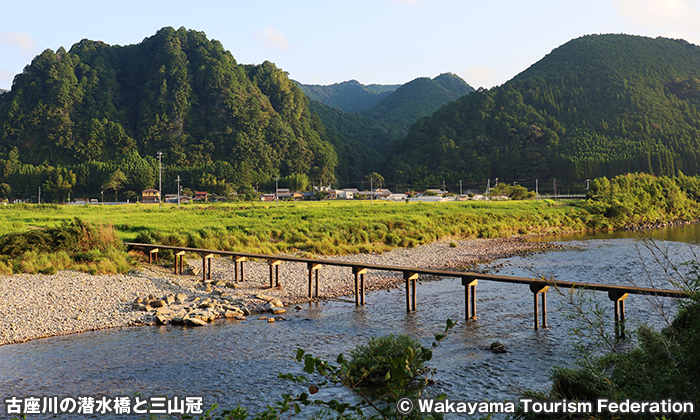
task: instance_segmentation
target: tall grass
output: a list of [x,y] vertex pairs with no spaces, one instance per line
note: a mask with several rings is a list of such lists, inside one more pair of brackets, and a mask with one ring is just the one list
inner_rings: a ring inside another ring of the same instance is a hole
[[372,204],[365,202],[326,202],[280,203],[279,207],[264,203],[220,204],[207,206],[189,205],[180,207],[164,205],[162,210],[150,205],[98,206],[56,206],[43,208],[39,211],[25,207],[0,209],[0,220],[5,231],[17,231],[33,226],[46,228],[59,225],[67,219],[76,217],[98,225],[113,225],[122,240],[129,241],[270,254],[285,252],[296,252],[329,255],[356,253],[383,252],[396,247],[413,247],[443,238],[491,238],[532,233],[558,233],[595,227],[597,223],[589,213],[579,207],[562,205],[554,206],[541,202],[459,202],[431,203],[379,202]]
[[131,269],[132,263],[125,251],[123,244],[113,226],[102,224],[95,224],[76,218],[69,221],[65,221],[59,225],[42,228],[34,227],[28,230],[6,234],[0,237],[0,273],[6,274],[19,273],[36,273],[53,274],[59,270],[76,269],[93,273],[114,273],[125,272]]

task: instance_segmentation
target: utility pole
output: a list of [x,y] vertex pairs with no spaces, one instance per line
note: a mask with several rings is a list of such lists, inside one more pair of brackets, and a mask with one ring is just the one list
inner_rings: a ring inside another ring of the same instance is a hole
[[41,187],[39,187],[38,194],[38,204],[41,204]]
[[373,193],[374,195],[373,188],[373,180],[371,176],[370,179],[370,195],[371,205],[373,205]]
[[538,179],[536,179],[536,199],[540,198],[539,197],[538,186]]
[[590,181],[591,181],[590,179],[586,179],[586,194],[588,194],[589,190]]
[[464,194],[463,193],[462,188],[462,180],[458,181],[460,182],[460,195]]
[[446,192],[445,187],[445,182],[443,179],[442,185],[443,183],[443,187],[442,189],[443,193]]
[[553,178],[553,194],[556,198],[557,193],[556,190],[556,180],[557,179]]
[[103,205],[104,203],[104,192],[105,191],[101,190],[101,201]]
[[491,192],[490,189],[490,179],[488,179],[487,184],[487,201],[490,201]]
[[162,207],[162,152],[158,150],[157,156],[158,154],[159,164],[159,209],[163,208]]
[[276,179],[276,190],[275,194],[276,202],[276,207],[278,207],[278,201],[279,203],[278,196],[278,186],[279,176],[277,176]]
[[177,181],[177,201],[178,209],[180,206],[180,177],[178,174]]

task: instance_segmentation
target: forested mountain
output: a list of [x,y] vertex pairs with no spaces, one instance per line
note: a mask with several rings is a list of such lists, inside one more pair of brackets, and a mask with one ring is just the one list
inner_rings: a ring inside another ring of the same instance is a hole
[[338,158],[338,165],[336,169],[336,178],[340,185],[358,187],[367,174],[381,171],[384,160],[384,154],[391,141],[400,137],[401,133],[384,123],[363,116],[357,113],[347,113],[317,101],[311,100],[310,109],[319,116],[327,131],[327,136],[335,148]]
[[368,85],[364,85],[355,80],[351,80],[345,82],[328,85],[306,85],[297,82],[299,86],[307,97],[312,100],[320,102],[348,113],[358,112],[371,107],[390,94],[402,85],[380,85],[376,84]]
[[[327,86],[311,86],[318,90],[309,93],[308,86],[301,87],[311,100],[311,110],[317,113],[326,128],[338,155],[337,179],[343,184],[355,186],[362,181],[366,174],[377,171],[381,171],[388,145],[393,141],[404,137],[413,123],[422,117],[431,115],[435,110],[455,99],[474,91],[464,80],[451,73],[444,73],[433,79],[425,77],[416,79],[399,87],[393,92],[384,91],[389,94],[372,106],[357,112],[344,111],[341,107],[332,105],[353,102],[359,87],[366,93],[371,86],[378,90],[377,85],[364,86],[355,81]],[[366,106],[369,101],[365,100],[362,104]],[[358,108],[361,102],[355,102]]]
[[480,90],[456,100],[415,124],[407,137],[393,143],[386,174],[400,182],[436,183],[443,179],[453,183],[461,180],[481,181],[495,177],[510,181],[552,178],[574,180],[639,171],[662,175],[700,173],[700,47],[678,40],[622,35],[591,35],[573,40],[561,46],[504,85],[490,90]]
[[[320,121],[308,108],[308,101],[297,85],[272,63],[243,67],[218,41],[208,40],[203,33],[184,29],[163,28],[139,44],[126,46],[111,46],[99,41],[82,40],[67,51],[62,47],[57,51],[45,50],[15,78],[11,91],[0,96],[0,165],[4,168],[0,182],[16,189],[34,173],[40,186],[42,177],[48,179],[59,166],[78,173],[75,189],[82,192],[96,191],[106,175],[102,167],[123,158],[153,168],[153,158],[159,150],[163,152],[163,162],[198,180],[209,167],[215,184],[226,182],[238,188],[248,188],[256,182],[263,183],[277,176],[303,175],[317,182],[326,182],[333,178],[337,157]],[[127,188],[151,187],[136,179],[129,179]]]
[[422,117],[429,116],[442,106],[475,90],[458,76],[451,73],[444,73],[432,79],[426,77],[418,78],[401,86],[374,106],[359,112],[364,116],[383,122],[400,131],[405,135],[409,130],[412,124]]

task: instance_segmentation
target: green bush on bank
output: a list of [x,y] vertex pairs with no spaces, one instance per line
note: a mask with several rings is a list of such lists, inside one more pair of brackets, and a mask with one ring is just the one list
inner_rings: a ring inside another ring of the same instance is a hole
[[350,368],[348,375],[351,381],[355,383],[361,383],[365,386],[373,386],[386,385],[391,379],[392,362],[397,358],[405,357],[407,351],[413,355],[407,368],[414,376],[420,373],[425,367],[424,363],[430,359],[432,352],[426,348],[417,340],[407,335],[393,335],[372,338],[365,344],[360,345],[350,352]]

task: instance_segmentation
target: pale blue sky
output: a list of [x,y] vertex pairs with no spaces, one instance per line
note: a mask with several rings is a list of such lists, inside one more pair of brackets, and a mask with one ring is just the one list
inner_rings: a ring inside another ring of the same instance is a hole
[[239,1],[123,0],[106,3],[93,0],[32,1],[0,0],[0,88],[9,89],[13,79],[36,55],[48,48],[55,50],[62,46],[67,48],[85,38],[119,45],[136,44],[165,26],[182,27],[205,32],[209,38],[221,41],[240,63],[255,64],[270,60],[289,73],[291,78],[307,84],[328,84],[354,79],[362,83],[400,84],[422,76],[434,77],[447,71],[458,74],[474,87],[490,87],[502,84],[563,43],[585,34],[616,33],[681,38],[700,45],[700,0],[491,0],[487,1],[445,0],[253,0]]

